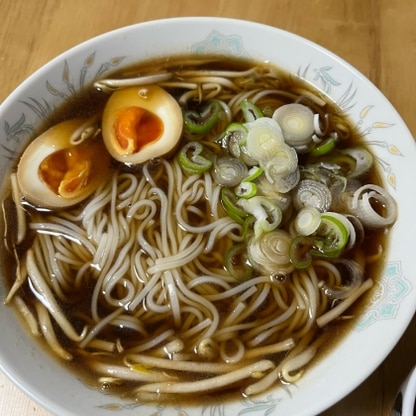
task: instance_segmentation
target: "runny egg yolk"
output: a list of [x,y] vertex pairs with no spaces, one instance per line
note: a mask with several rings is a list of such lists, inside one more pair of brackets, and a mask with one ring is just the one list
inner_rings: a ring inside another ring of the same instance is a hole
[[134,106],[120,110],[115,118],[114,127],[115,136],[120,153],[128,155],[136,153],[146,146],[158,140],[161,135],[162,135],[164,127],[161,119],[155,114],[143,108]]
[[39,167],[39,175],[43,182],[56,194],[66,198],[70,198],[81,192],[87,185],[91,177],[92,160],[94,153],[98,150],[97,146],[87,145],[80,144],[69,148],[62,149],[51,154],[43,160]]

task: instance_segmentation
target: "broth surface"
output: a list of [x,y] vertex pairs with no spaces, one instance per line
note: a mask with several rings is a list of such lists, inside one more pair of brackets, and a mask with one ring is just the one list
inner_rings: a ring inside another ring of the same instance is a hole
[[[154,298],[144,301],[131,310],[126,305],[117,324],[105,325],[97,331],[100,342],[93,346],[87,345],[80,347],[79,343],[69,339],[63,328],[51,319],[59,344],[73,357],[70,361],[60,360],[62,364],[87,384],[102,391],[130,399],[145,400],[173,400],[177,403],[189,403],[199,405],[202,401],[226,400],[241,396],[252,381],[245,379],[207,393],[198,393],[195,403],[187,395],[167,394],[160,397],[156,394],[137,395],[136,389],[145,383],[123,379],[102,368],[121,367],[127,361],[131,364],[135,355],[146,355],[174,360],[183,353],[185,362],[195,359],[201,362],[220,363],[221,359],[218,355],[213,358],[203,356],[198,358],[195,352],[201,345],[197,335],[204,329],[192,331],[192,323],[197,320],[195,311],[184,314],[178,319],[162,301],[159,306],[163,319],[148,311],[153,307],[146,302],[159,299],[170,284],[177,285],[174,274],[155,291]],[[269,289],[267,297],[248,293],[245,300],[229,297],[215,301],[221,327],[245,301],[249,306],[258,302],[255,316],[250,314],[240,322],[236,319],[235,337],[222,344],[219,340],[214,349],[223,348],[225,355],[234,356],[239,340],[249,344],[254,342],[248,334],[257,323],[262,324],[268,315],[279,309],[273,304],[280,295],[282,304],[291,304],[291,290]],[[293,328],[294,335],[284,329],[279,333],[270,333],[271,344],[295,336],[296,342],[317,345],[318,352],[306,369],[335,348],[352,329],[356,317],[360,315],[370,295],[371,289],[339,318],[320,330],[315,324],[298,339],[296,334],[303,332],[302,325],[297,326],[296,321],[302,319],[303,313],[299,305],[288,328]],[[98,296],[95,306],[95,314],[105,319],[117,309],[105,302],[106,289],[96,290],[97,278],[94,270],[89,270],[81,284],[66,283],[62,287],[63,295],[57,302],[77,333],[81,333],[86,325],[90,328],[95,326],[91,307],[93,296]],[[43,124],[42,131],[65,120],[80,117],[87,118],[101,114],[110,95],[91,87],[74,97],[55,111]],[[187,60],[182,57],[176,62],[150,62],[113,74],[112,78],[123,78],[167,70],[175,73],[196,69],[206,71],[215,70],[240,71],[252,68],[253,62],[233,61],[226,64],[214,57],[203,63],[181,64]],[[258,65],[262,74],[273,73],[273,77],[261,77],[250,81],[257,89],[276,88],[303,97],[303,102],[316,107],[306,93],[318,94],[299,79],[276,68]],[[365,278],[372,278],[376,283],[384,265],[383,261],[388,245],[388,233],[384,229],[366,231],[365,238],[358,248],[352,250],[345,257],[365,259],[372,257],[382,245],[383,253],[377,261],[365,266]],[[114,175],[123,178],[132,175],[139,181],[145,175],[159,181],[158,186],[164,193],[169,194],[169,174],[162,161],[148,166],[145,172],[142,167],[127,167],[112,161],[111,169]],[[327,131],[337,130],[339,122],[343,120],[343,134],[339,147],[364,146],[362,138],[338,108],[319,93],[319,99],[326,99],[325,112],[329,113]],[[201,254],[204,267],[221,275],[225,274],[223,255],[233,244],[233,239],[225,236],[215,241],[212,252],[207,255]],[[198,296],[213,296],[223,291],[216,284],[200,284],[194,298],[185,298],[183,294],[177,295],[182,308],[192,309]],[[200,218],[200,211],[212,216],[209,197],[204,197],[198,202],[189,204],[189,222],[195,227],[205,222]],[[194,382],[212,377],[212,371],[204,374],[198,372],[167,369],[168,379]],[[18,291],[18,295],[35,315],[37,299],[27,281]],[[2,250],[2,262],[6,271],[7,285],[12,288],[15,265],[14,257]],[[282,94],[260,105],[264,114],[270,114],[275,106],[293,102]],[[29,220],[38,223],[48,214],[25,202]],[[156,243],[163,238],[163,232],[159,230],[159,220],[155,217],[155,225],[147,231],[146,238]],[[78,206],[65,211],[62,222],[79,216],[92,197]],[[162,352],[166,342],[181,339],[185,344],[181,352]],[[288,350],[259,356],[257,360],[268,360],[278,363],[288,356]],[[374,168],[359,179],[364,183],[380,184],[378,171]],[[270,286],[287,285],[286,281],[279,283],[278,273],[267,283],[261,283],[256,289],[259,293]],[[152,367],[139,361],[131,365],[134,371],[145,374],[154,372]],[[114,286],[110,299],[123,299],[127,292],[124,285]],[[25,253],[36,237],[32,229],[26,241],[19,248],[19,253]],[[179,86],[167,86],[163,87],[176,98],[184,92]],[[149,340],[159,337],[166,339],[148,350],[142,346]],[[230,369],[243,367],[253,362],[252,358],[243,358],[236,364],[230,364]],[[311,160],[310,153],[299,153],[299,165],[307,165]],[[184,263],[184,268],[191,277],[197,269]],[[192,100],[188,106],[199,111],[200,103]],[[119,179],[121,191],[128,186],[127,179]],[[111,216],[111,202],[101,214]],[[145,250],[136,242],[131,242],[133,250]],[[40,336],[37,340],[45,349],[49,344]],[[144,259],[139,264],[152,267],[152,262]],[[226,217],[223,207],[219,205],[219,217]],[[226,283],[233,287],[244,283],[233,282],[228,279]],[[328,309],[340,300],[326,301]],[[121,255],[123,247],[117,247],[116,261]],[[192,278],[188,276],[184,286],[192,285]],[[82,220],[73,220],[77,227],[82,227]],[[103,229],[112,228],[110,221]],[[255,271],[253,279],[262,274]],[[131,244],[128,237],[123,245]],[[165,336],[170,329],[174,330],[169,336]],[[64,240],[68,237],[63,233],[60,237]],[[72,245],[65,242],[66,250]],[[94,269],[93,259],[88,259]],[[276,312],[276,318],[284,312]],[[158,214],[163,209],[158,205]],[[182,231],[175,231],[179,237]],[[241,113],[237,118],[241,121]]]

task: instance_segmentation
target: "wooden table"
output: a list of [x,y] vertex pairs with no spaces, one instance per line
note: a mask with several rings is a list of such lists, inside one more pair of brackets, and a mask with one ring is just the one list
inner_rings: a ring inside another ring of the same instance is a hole
[[[160,18],[180,16],[217,16],[237,18],[260,22],[291,31],[324,46],[348,61],[374,82],[384,93],[400,113],[414,135],[416,135],[416,120],[414,102],[416,94],[416,31],[414,27],[416,4],[413,0],[168,0],[0,0],[0,102],[26,77],[59,53],[91,37],[122,26]],[[367,380],[348,396],[323,414],[327,416],[352,415],[389,415],[396,392],[402,380],[416,361],[416,318],[394,350],[385,361]],[[42,416],[50,414],[30,400],[2,375],[0,375],[0,415],[33,415]]]

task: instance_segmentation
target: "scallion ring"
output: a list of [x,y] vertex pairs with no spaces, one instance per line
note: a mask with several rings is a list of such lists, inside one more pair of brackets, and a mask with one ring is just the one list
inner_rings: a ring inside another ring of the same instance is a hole
[[225,187],[221,189],[221,202],[228,216],[239,224],[243,225],[248,215],[244,210],[237,205],[238,198],[234,192],[230,189]]
[[250,182],[256,179],[260,176],[261,176],[264,171],[261,167],[257,166],[253,166],[248,170],[248,174],[246,178],[244,178],[244,181],[249,182]]
[[237,205],[249,214],[253,215],[255,217],[254,228],[254,233],[256,237],[260,236],[261,234],[269,232],[278,227],[282,220],[282,212],[279,206],[275,202],[268,198],[263,196],[255,196],[249,199],[241,198],[237,201]]
[[311,150],[309,154],[314,157],[322,156],[325,155],[331,151],[335,148],[336,141],[336,137],[332,135],[325,139],[317,145]]
[[345,224],[333,215],[327,215],[324,213],[321,217],[321,223],[319,228],[316,233],[316,237],[314,245],[313,255],[318,257],[331,258],[336,258],[341,255],[348,242],[349,236],[349,231]]
[[227,128],[224,133],[222,143],[223,141],[223,147],[227,149],[231,156],[238,158],[244,162],[248,166],[252,166],[257,165],[257,161],[249,156],[248,153],[246,141],[248,130],[243,124],[239,123],[231,123]]
[[256,195],[257,191],[257,186],[255,183],[247,181],[243,181],[236,187],[235,191],[236,195],[241,198],[251,198]]
[[232,246],[228,249],[225,255],[225,267],[233,278],[240,282],[245,281],[251,278],[253,274],[253,269],[248,259],[247,251],[247,247],[245,243],[241,243]]
[[[334,218],[339,221],[344,225],[348,232],[348,240],[346,245],[345,246],[346,250],[350,249],[355,245],[357,238],[356,228],[352,222],[353,221],[352,217],[354,216],[348,214],[346,215],[336,212],[329,211],[324,214],[326,218],[330,217]],[[356,219],[355,216],[354,219]]]
[[355,162],[355,166],[348,174],[348,178],[356,178],[360,176],[369,171],[373,163],[373,157],[370,152],[365,149],[360,147],[344,149],[343,148],[342,153],[352,157]]
[[310,266],[313,260],[312,253],[313,245],[315,241],[314,237],[308,236],[301,235],[294,237],[291,241],[289,249],[289,254],[290,260],[294,267],[298,269],[304,269]]
[[294,221],[294,227],[297,233],[303,236],[311,235],[319,228],[321,221],[321,215],[320,211],[313,207],[304,207],[298,212],[296,217]]
[[331,205],[332,200],[332,196],[330,191],[328,187],[324,184],[320,182],[310,179],[302,179],[298,184],[294,191],[293,200],[294,205],[297,210],[299,210],[306,206],[310,206],[315,208],[322,212],[327,211]]
[[277,122],[272,119],[267,117],[262,117],[244,125],[248,129],[247,139],[246,137],[248,155],[255,160],[259,162],[269,160],[271,155],[272,155],[278,151],[282,143],[284,143],[283,134],[281,129]]
[[183,115],[185,128],[192,134],[198,135],[202,135],[208,133],[217,123],[223,110],[221,105],[217,100],[212,100],[207,103],[201,112],[193,110],[185,110]]
[[248,174],[248,170],[247,165],[238,159],[233,157],[227,156],[222,156],[215,159],[213,168],[212,173],[214,180],[222,186],[231,187],[238,185]]
[[386,189],[374,184],[366,184],[357,189],[350,200],[348,200],[348,207],[351,213],[357,216],[365,227],[376,229],[391,226],[395,221],[397,217],[397,207],[395,201]]
[[241,102],[240,107],[242,111],[245,121],[246,122],[250,122],[255,120],[264,116],[262,112],[259,107],[257,107],[254,103],[249,100],[246,99]]
[[288,175],[296,170],[298,166],[298,159],[296,151],[291,147],[283,143],[279,146],[276,146],[273,153],[270,154],[268,158],[260,159],[260,166],[264,169],[264,173],[268,180],[273,183],[283,177]]
[[298,103],[291,103],[282,106],[276,109],[272,117],[280,126],[283,132],[284,139],[287,144],[294,147],[303,146],[309,144],[312,140],[312,136],[315,132],[314,119],[314,113],[309,107]]
[[212,160],[213,156],[209,150],[204,148],[204,146],[199,142],[193,141],[186,143],[180,151],[178,156],[178,160],[181,167],[186,173],[190,175],[195,174],[202,173],[211,169],[212,165]]
[[289,248],[292,240],[289,234],[285,230],[277,229],[257,237],[253,236],[250,240],[247,246],[248,257],[254,269],[261,273],[273,275],[280,274],[286,274],[292,272],[294,268],[289,256]]

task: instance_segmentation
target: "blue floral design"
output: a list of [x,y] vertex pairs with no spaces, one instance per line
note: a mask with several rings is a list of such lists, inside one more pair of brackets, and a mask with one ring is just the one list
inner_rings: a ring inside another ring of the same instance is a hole
[[360,331],[368,327],[377,321],[382,320],[395,318],[401,301],[411,291],[412,287],[410,282],[402,273],[400,260],[399,261],[389,263],[382,277],[376,284],[376,288],[371,299],[371,305],[361,319],[356,323],[355,328],[356,330]]
[[194,43],[191,47],[191,52],[199,54],[231,54],[236,57],[249,57],[249,55],[244,49],[242,40],[240,36],[236,35],[224,35],[215,30],[210,33],[206,39],[200,42]]
[[330,73],[333,67],[329,66],[324,66],[314,70],[315,72],[314,81],[321,82],[323,91],[328,94],[332,91],[331,90],[332,86],[338,86],[342,84],[340,83],[334,79]]

